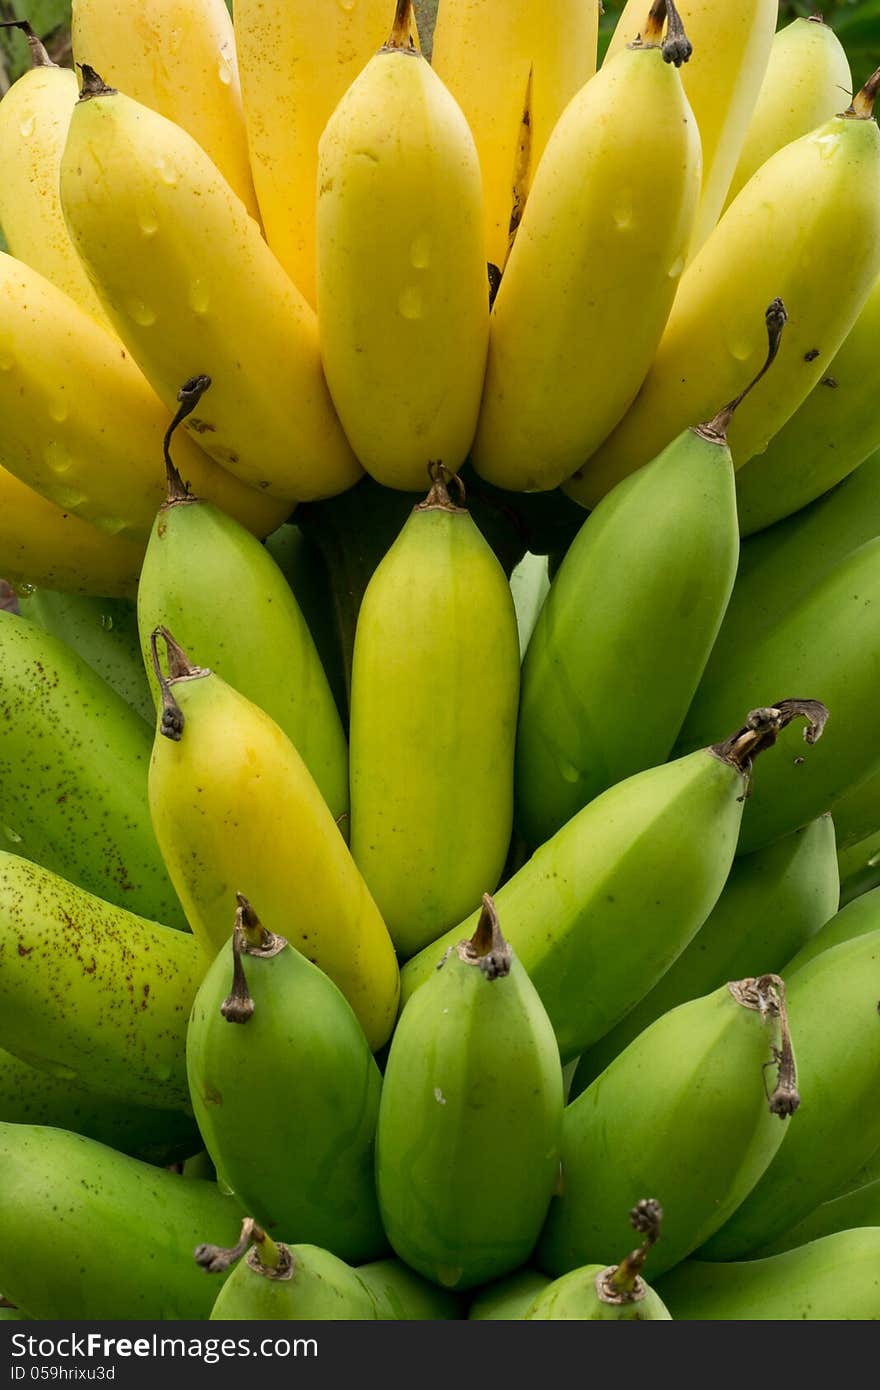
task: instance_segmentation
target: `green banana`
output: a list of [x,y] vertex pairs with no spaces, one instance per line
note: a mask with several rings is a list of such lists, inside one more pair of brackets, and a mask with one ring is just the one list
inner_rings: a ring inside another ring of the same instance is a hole
[[827,951],[843,943],[880,930],[880,891],[875,890],[862,896],[828,918],[820,930],[813,935],[788,962],[785,969],[787,975],[793,975]]
[[520,664],[515,606],[503,567],[464,507],[449,500],[446,469],[436,464],[428,497],[417,505],[368,584],[357,620],[352,671],[350,741],[352,854],[384,918],[399,954],[410,957],[473,909],[483,891],[496,888],[510,843],[513,808],[513,770]]
[[756,1248],[753,1258],[759,1259],[799,1247],[828,1235],[863,1227],[880,1227],[880,1178],[841,1196],[823,1202],[805,1217],[768,1244]]
[[[663,1194],[664,1238],[651,1260],[655,1278],[679,1262],[715,1232],[748,1194],[783,1142],[788,1127],[786,1120],[798,1106],[793,1050],[786,1017],[784,984],[777,975],[735,981],[705,997],[679,1006],[653,1023],[564,1111],[561,1190],[553,1199],[537,1249],[537,1265],[555,1277],[592,1260],[611,1260],[626,1236],[621,1216],[646,1188]],[[768,1060],[779,1064],[777,1085],[768,1099],[762,1079]],[[770,1031],[778,1019],[780,1042],[777,1047]]]
[[202,1144],[194,1119],[181,1111],[162,1111],[98,1093],[82,1083],[74,1081],[68,1076],[30,1064],[0,1048],[0,1120],[10,1123],[49,1126],[81,1134],[145,1162],[167,1167],[199,1152]]
[[880,676],[880,535],[849,554],[770,627],[747,644],[747,658],[741,650],[710,666],[700,684],[676,746],[680,755],[704,744],[708,731],[722,726],[746,700],[761,700],[780,688],[817,690],[834,715],[820,748],[805,762],[790,731],[781,735],[780,752],[761,778],[745,809],[738,853],[747,853],[782,837],[832,807],[835,800],[872,773],[880,762],[880,725],[875,716],[876,692]]
[[701,1260],[739,1260],[776,1237],[835,1192],[880,1146],[880,1108],[876,1104],[877,1079],[880,1074],[880,930],[836,945],[796,972],[786,971],[789,1015],[797,1042],[799,1085],[805,1104],[782,1146],[744,1201],[699,1252]]
[[23,1060],[127,1103],[190,1111],[184,1056],[186,1020],[205,967],[204,957],[192,937],[129,913],[92,895],[38,865],[4,851],[0,854],[0,1045]]
[[0,1250],[0,1286],[10,1299],[33,1318],[43,1320],[207,1319],[216,1291],[193,1265],[191,1252],[206,1227],[233,1239],[241,1221],[240,1209],[212,1183],[188,1179],[121,1154],[90,1139],[54,1128],[0,1123],[0,1227],[5,1235]]
[[834,827],[828,814],[771,846],[736,860],[717,904],[695,937],[649,993],[601,1040],[581,1056],[572,1084],[570,1100],[586,1088],[635,1037],[668,1010],[703,995],[757,967],[759,974],[780,969],[797,948],[821,927],[836,910],[839,893]]
[[660,1299],[640,1275],[646,1259],[660,1232],[662,1209],[655,1199],[642,1199],[630,1212],[630,1221],[636,1231],[644,1235],[643,1244],[618,1264],[605,1267],[596,1263],[572,1270],[556,1279],[538,1295],[522,1316],[527,1320],[670,1320],[670,1314]]
[[468,1320],[520,1320],[539,1294],[551,1284],[550,1277],[535,1269],[527,1266],[478,1289],[469,1307]]
[[846,1181],[835,1196],[847,1195],[857,1189],[880,1180],[880,1148]]
[[869,837],[879,840],[878,828],[880,824],[880,768],[834,802],[834,820],[838,851],[843,851],[850,848]]
[[408,1003],[393,1034],[382,1087],[376,1145],[376,1183],[383,1223],[393,1249],[410,1267],[445,1288],[465,1290],[516,1269],[527,1260],[539,1232],[558,1173],[558,1145],[563,1107],[562,1070],[551,1026],[529,977],[504,940],[491,898],[486,893],[476,931],[445,955],[433,977]]
[[839,854],[839,866],[841,878],[841,907],[845,906],[880,886],[880,831],[872,834]]
[[[274,721],[210,670],[192,665],[165,627],[151,634],[153,661],[163,698],[149,774],[150,810],[156,834],[196,938],[211,960],[229,939],[229,908],[237,891],[258,903],[268,930],[288,934],[292,944],[330,976],[350,1002],[374,1051],[389,1037],[398,1006],[399,972],[393,946],[382,918],[315,783],[293,745]],[[156,644],[161,635],[166,645],[170,675],[162,676]]]
[[451,1291],[439,1287],[418,1275],[400,1260],[388,1258],[361,1265],[356,1268],[356,1273],[372,1297],[380,1320],[460,1320],[462,1316],[462,1298]]
[[22,1313],[20,1310],[8,1305],[0,1303],[0,1321],[14,1321],[29,1320],[26,1314]]
[[[733,862],[754,755],[774,742],[779,730],[799,713],[809,719],[809,740],[818,738],[826,712],[817,702],[781,701],[777,707],[751,711],[745,726],[723,742],[636,775],[610,788],[576,815],[499,890],[496,901],[508,937],[533,982],[553,1024],[564,1063],[600,1039],[650,990],[698,931],[719,898]],[[417,955],[401,972],[405,1000],[431,975],[444,949],[474,930],[474,916]]]
[[[681,433],[658,457],[605,496],[574,539],[551,585],[524,661],[516,753],[516,826],[532,847],[544,842],[589,801],[626,777],[666,761],[698,686],[732,590],[737,567],[738,539],[733,467],[726,436],[734,411],[751,386],[707,423]],[[758,381],[776,356],[786,315],[778,299],[766,311],[770,348]]]
[[151,731],[128,704],[99,677],[85,661],[62,642],[24,618],[0,610],[0,712],[3,718],[3,738],[0,747],[0,817],[7,842],[20,854],[59,873],[118,906],[173,926],[186,926],[151,827],[146,793]]
[[280,937],[264,930],[248,901],[239,894],[231,949],[222,947],[204,978],[193,1005],[186,1040],[187,1068],[193,1107],[204,1143],[224,1184],[262,1226],[286,1236],[289,1232],[346,1260],[361,1261],[384,1253],[387,1247],[376,1200],[373,1167],[381,1075],[352,1009],[329,977]]
[[527,553],[511,573],[509,581],[516,614],[521,660],[524,656],[550,587],[547,555]]
[[711,1264],[689,1259],[659,1282],[656,1288],[676,1320],[880,1320],[880,1227],[839,1232],[779,1255],[743,1263]]
[[168,496],[157,515],[145,556],[138,590],[137,611],[141,647],[154,699],[159,704],[159,691],[150,656],[150,635],[159,624],[170,628],[184,647],[265,712],[279,725],[298,751],[337,821],[348,814],[348,757],[344,731],[314,643],[296,599],[270,554],[249,531],[213,504],[193,496],[175,468],[168,449],[173,429],[192,412],[211,382],[203,376],[184,383],[179,394],[181,405],[165,438],[165,456]]

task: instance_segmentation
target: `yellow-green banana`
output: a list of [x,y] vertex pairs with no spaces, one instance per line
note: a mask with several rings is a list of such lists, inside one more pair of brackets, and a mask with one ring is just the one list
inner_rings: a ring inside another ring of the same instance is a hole
[[317,305],[321,355],[331,397],[359,462],[382,484],[405,490],[421,488],[429,461],[440,460],[453,472],[464,462],[474,436],[483,380],[489,325],[479,160],[473,139],[461,110],[413,43],[411,0],[398,0],[392,34],[345,94],[329,120],[319,142],[316,226]]
[[37,865],[2,850],[0,854],[0,1046],[31,1063],[122,1101],[161,1108],[190,1110],[185,1057],[186,1020],[206,964],[192,936],[136,916],[98,898]]
[[[584,86],[557,122],[535,175],[525,212],[493,307],[486,378],[472,455],[479,475],[502,488],[524,491],[553,488],[564,481],[605,439],[630,406],[654,358],[683,269],[699,192],[700,138],[677,71],[691,50],[670,0],[654,0],[642,40],[623,52]],[[661,38],[668,9],[667,34]]]
[[[626,1237],[625,1213],[646,1189],[663,1193],[664,1234],[651,1256],[655,1277],[674,1266],[715,1232],[744,1199],[781,1146],[799,1101],[782,979],[772,975],[735,981],[666,1013],[642,1034],[564,1112],[560,1191],[553,1198],[537,1250],[538,1266],[556,1277],[591,1260],[612,1261]],[[769,1098],[765,1089],[766,1065],[778,1062],[777,1084]]]
[[563,1107],[562,1073],[552,1028],[529,977],[503,937],[491,898],[487,893],[474,935],[446,952],[432,978],[408,1002],[393,1034],[382,1086],[376,1146],[376,1183],[383,1222],[390,1241],[401,1260],[441,1287],[465,1290],[514,1270],[528,1258],[542,1224],[558,1172],[558,1146]]
[[753,176],[685,272],[654,361],[635,400],[620,424],[565,487],[582,504],[592,505],[619,480],[649,460],[685,426],[709,415],[720,397],[732,396],[752,377],[764,354],[757,330],[760,312],[773,296],[781,296],[789,312],[789,327],[775,367],[738,411],[730,431],[730,447],[737,469],[759,454],[823,376],[851,328],[880,273],[880,132],[873,117],[873,105],[880,78],[879,69],[844,112],[809,134],[781,149]]
[[259,903],[262,922],[326,972],[349,1001],[375,1052],[390,1036],[398,1005],[399,973],[393,946],[381,916],[318,789],[294,746],[271,718],[209,670],[192,665],[166,629],[153,634],[153,659],[159,677],[156,641],[161,634],[168,652],[169,676],[160,678],[162,699],[149,774],[150,809],[157,838],[196,939],[211,959],[229,939],[229,913],[236,891]]
[[[518,219],[535,170],[562,110],[595,72],[599,5],[598,0],[553,0],[536,6],[532,0],[440,0],[433,35],[431,64],[460,106],[473,133],[480,160],[485,207],[486,259],[500,270],[505,267],[512,219]],[[526,158],[521,151],[523,126],[528,136]]]
[[652,1247],[660,1235],[662,1208],[655,1199],[642,1199],[630,1211],[630,1223],[644,1238],[640,1246],[618,1264],[607,1266],[592,1264],[574,1269],[556,1279],[540,1292],[521,1316],[526,1320],[670,1320],[670,1314],[658,1296],[642,1277],[641,1272]]
[[[273,256],[241,202],[193,138],[164,117],[109,87],[87,66],[61,165],[61,199],[70,233],[118,333],[167,408],[175,410],[180,383],[199,371],[211,375],[215,387],[186,425],[208,455],[246,483],[283,503],[333,495],[355,483],[361,471],[338,424],[322,373],[316,317]],[[193,476],[194,489],[202,496],[212,496]],[[285,518],[284,506],[279,508],[270,531]],[[189,481],[188,463],[180,459],[180,474]]]
[[72,0],[72,45],[76,64],[88,64],[105,74],[110,83],[187,131],[207,153],[254,218],[259,215],[251,176],[232,21],[225,0],[150,0],[147,6],[136,0]]
[[494,890],[504,866],[512,827],[514,747],[519,689],[519,651],[514,604],[502,566],[464,507],[452,504],[441,471],[426,499],[416,507],[369,582],[358,616],[353,657],[351,703],[351,850],[402,957],[410,956],[474,910],[484,891]]

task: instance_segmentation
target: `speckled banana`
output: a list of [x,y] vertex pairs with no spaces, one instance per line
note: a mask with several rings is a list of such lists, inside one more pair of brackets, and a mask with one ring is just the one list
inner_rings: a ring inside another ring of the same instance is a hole
[[[473,133],[480,160],[485,206],[485,239],[487,260],[502,271],[507,257],[512,218],[520,217],[534,172],[562,110],[595,72],[599,5],[597,0],[584,0],[573,6],[566,0],[557,0],[537,6],[530,0],[440,0],[433,34],[431,63],[460,106]],[[524,114],[527,118],[528,155],[517,186],[515,171],[521,162],[520,145]]]
[[[171,121],[106,85],[86,66],[81,95],[73,113],[60,176],[62,205],[72,239],[123,342],[169,410],[176,410],[178,386],[198,371],[210,375],[215,387],[186,426],[212,458],[239,479],[282,503],[330,496],[352,485],[362,473],[337,421],[322,373],[316,317],[268,249],[255,222],[199,145]],[[180,457],[179,470],[201,496],[211,496]],[[271,528],[285,519],[282,504]],[[159,448],[153,457],[162,474]]]
[[[508,938],[530,976],[554,1026],[563,1062],[568,1062],[603,1036],[648,992],[694,936],[720,897],[733,860],[754,756],[774,742],[780,729],[799,712],[809,720],[808,739],[818,738],[827,710],[814,702],[782,701],[779,705],[751,712],[745,725],[723,742],[626,779],[596,798],[541,847],[499,890],[496,901]],[[421,951],[401,972],[405,1000],[431,977],[444,949],[474,930],[477,914]]]
[[499,487],[523,491],[552,488],[563,482],[598,446],[626,412],[649,369],[671,309],[690,238],[699,190],[700,138],[677,71],[692,51],[670,0],[654,0],[642,40],[594,76],[570,102],[554,128],[534,178],[525,211],[493,308],[486,379],[472,454],[477,473]]
[[398,0],[391,36],[346,92],[327,123],[319,143],[316,226],[317,306],[321,356],[330,393],[348,439],[365,469],[382,484],[405,490],[420,489],[430,461],[439,460],[456,472],[468,453],[476,429],[488,342],[489,322],[480,168],[474,141],[461,110],[412,41],[411,0]]
[[[491,898],[487,893],[474,935],[451,948],[427,983],[407,1002],[392,1038],[381,1093],[376,1149],[376,1184],[384,1226],[394,1250],[409,1266],[442,1287],[465,1290],[514,1270],[528,1258],[542,1224],[558,1172],[558,1144],[563,1108],[562,1072],[552,1028],[528,975],[505,941]],[[491,1187],[492,1201],[486,1201],[486,1183]]]
[[398,1005],[399,973],[392,943],[380,914],[317,787],[293,745],[272,719],[211,671],[191,664],[166,628],[153,633],[153,666],[160,677],[157,643],[161,636],[168,654],[169,675],[159,678],[162,701],[149,775],[150,812],[159,843],[195,937],[211,960],[229,939],[229,910],[237,891],[260,905],[260,916],[267,929],[282,936],[329,975],[349,1001],[374,1051],[390,1036]]
[[353,656],[350,730],[352,854],[403,957],[410,956],[467,915],[500,878],[509,845],[513,810],[513,769],[519,687],[519,649],[514,604],[503,568],[464,506],[451,502],[444,470],[438,469],[428,498],[417,505],[369,582],[358,616]]
[[[331,980],[282,937],[264,930],[249,902],[239,894],[231,950],[227,941],[209,969],[195,998],[186,1037],[187,1072],[194,1111],[206,1148],[225,1187],[262,1226],[279,1235],[296,1234],[346,1260],[363,1261],[387,1252],[376,1198],[373,1170],[381,1075],[352,1009]],[[296,904],[291,900],[291,917],[295,922]]]
[[592,1264],[572,1270],[556,1279],[538,1295],[522,1315],[525,1320],[670,1320],[671,1316],[658,1296],[642,1277],[641,1273],[653,1245],[659,1237],[663,1210],[655,1199],[641,1199],[630,1213],[630,1223],[644,1238],[640,1246],[618,1264],[607,1266]]
[[220,1239],[234,1239],[242,1217],[235,1203],[212,1183],[183,1177],[131,1158],[83,1136],[32,1125],[0,1124],[0,1163],[4,1177],[0,1189],[0,1221],[4,1234],[0,1258],[0,1286],[8,1297],[37,1320],[207,1319],[218,1289],[193,1264],[192,1251],[206,1228],[215,1231]]
[[147,774],[151,743],[149,726],[71,648],[26,619],[0,611],[0,707],[3,713],[3,737],[0,743],[0,812],[7,848],[61,874],[112,903],[170,926],[186,925],[151,827],[147,795]]
[[[798,1100],[794,1055],[785,1012],[785,986],[777,975],[734,981],[709,995],[666,1013],[641,1035],[564,1112],[560,1193],[554,1196],[537,1250],[538,1266],[556,1277],[591,1260],[612,1260],[626,1238],[624,1213],[645,1189],[663,1193],[664,1235],[652,1254],[652,1280],[678,1263],[716,1231],[747,1195],[782,1144]],[[777,1083],[769,1098],[765,1090],[766,1065],[778,1063]]]
[[137,0],[72,0],[72,49],[77,64],[86,63],[105,74],[110,83],[187,131],[207,153],[254,218],[259,217],[250,169],[232,19],[224,0],[151,0],[146,7]]
[[[347,743],[337,709],[310,632],[293,592],[267,549],[220,508],[195,496],[185,485],[170,456],[168,432],[165,448],[168,495],[157,515],[144,560],[138,589],[137,612],[143,660],[155,701],[160,696],[152,666],[149,636],[159,624],[172,629],[185,649],[273,718],[297,749],[346,837],[349,800]],[[179,394],[182,402],[171,428],[194,409],[210,382],[203,376],[185,384]]]
[[719,397],[732,396],[754,373],[764,353],[756,329],[761,311],[773,295],[781,296],[789,312],[789,327],[776,365],[735,416],[729,443],[737,469],[759,454],[823,376],[854,323],[880,273],[880,135],[872,110],[880,79],[880,69],[854,98],[851,106],[812,133],[778,151],[749,182],[685,272],[652,365],[635,401],[621,422],[565,488],[581,503],[591,506],[617,482],[655,456],[684,426],[709,414]]

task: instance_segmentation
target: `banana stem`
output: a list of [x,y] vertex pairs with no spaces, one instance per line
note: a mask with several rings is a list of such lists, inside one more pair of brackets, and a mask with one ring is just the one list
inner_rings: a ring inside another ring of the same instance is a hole
[[227,1248],[206,1244],[198,1246],[194,1252],[195,1261],[208,1273],[223,1273],[244,1254],[253,1241],[253,1247],[248,1251],[247,1265],[256,1272],[273,1279],[285,1279],[291,1277],[294,1266],[292,1252],[281,1242],[275,1243],[253,1218],[247,1216],[242,1222],[240,1239],[235,1246]]
[[880,68],[878,68],[868,79],[861,89],[854,97],[850,107],[841,114],[847,118],[868,120],[873,119],[875,102],[880,91]]
[[731,401],[720,410],[712,420],[695,427],[694,432],[703,438],[715,443],[726,444],[728,430],[736,409],[762,378],[774,361],[779,349],[783,329],[787,319],[787,311],[781,298],[777,296],[765,310],[765,321],[768,337],[768,352],[762,367],[745,388]]
[[29,44],[31,68],[49,67],[54,68],[59,66],[51,58],[43,44],[28,20],[5,20],[0,22],[0,27],[17,28],[24,34]]
[[252,1217],[243,1218],[239,1240],[233,1247],[225,1248],[210,1244],[201,1244],[194,1250],[194,1260],[207,1273],[223,1273],[244,1254],[252,1238],[256,1224]]
[[[678,12],[673,0],[653,0],[644,30],[629,47],[634,48],[660,48],[664,61],[678,67],[690,60],[692,53],[692,45],[686,35],[681,17]],[[662,39],[664,20],[666,24],[666,38]]]
[[649,1253],[660,1236],[663,1213],[660,1203],[655,1199],[641,1199],[630,1213],[630,1223],[636,1231],[645,1235],[642,1244],[628,1255],[619,1265],[608,1267],[596,1277],[596,1290],[601,1301],[619,1305],[643,1300],[647,1291],[641,1273]]
[[456,950],[463,963],[477,966],[489,981],[508,976],[512,962],[512,951],[502,934],[493,898],[486,892],[482,898],[482,910],[472,938],[458,943]]
[[165,462],[167,495],[160,511],[171,505],[198,501],[190,492],[190,483],[184,482],[170,455],[170,445],[173,433],[182,421],[192,412],[204,393],[211,386],[211,378],[206,373],[188,379],[179,390],[176,396],[181,405],[167,428],[163,441],[163,452]]
[[768,974],[757,978],[748,978],[728,983],[728,989],[740,1005],[757,1011],[764,1017],[770,1016],[778,1020],[780,1032],[780,1045],[771,1047],[772,1058],[765,1066],[778,1065],[777,1083],[772,1094],[767,1097],[769,1111],[783,1119],[794,1113],[801,1102],[796,1083],[796,1069],[785,997],[785,984],[777,974]]
[[[439,509],[451,512],[460,512],[465,510],[466,493],[464,484],[458,475],[449,471],[441,461],[433,461],[428,464],[428,472],[431,479],[431,487],[425,499],[414,507],[414,511],[422,511]],[[448,489],[450,484],[454,485],[459,495],[459,505],[455,505],[451,500]]]
[[85,101],[95,97],[118,94],[117,89],[108,86],[94,69],[89,64],[78,64],[82,75],[82,79],[79,97],[79,101]]
[[396,10],[391,32],[389,38],[381,51],[392,51],[410,53],[418,56],[418,50],[413,40],[413,30],[415,26],[415,18],[413,9],[412,0],[396,0]]
[[743,727],[724,741],[710,747],[707,751],[736,767],[747,780],[747,789],[744,796],[749,794],[753,760],[759,754],[776,743],[779,733],[794,719],[801,716],[808,721],[803,733],[804,739],[809,745],[815,744],[821,736],[829,715],[828,707],[816,700],[787,699],[778,702],[773,706],[760,708],[750,712]]
[[229,994],[220,1006],[221,1015],[228,1023],[243,1024],[248,1022],[254,1013],[255,1007],[254,1001],[249,991],[241,957],[246,938],[237,920],[232,936],[233,976],[231,989]]
[[[212,674],[208,669],[193,665],[167,628],[160,624],[152,632],[150,638],[152,665],[162,699],[162,713],[159,732],[173,741],[180,741],[185,722],[183,713],[170,691],[170,684],[179,679],[201,678]],[[157,640],[160,636],[165,643],[168,672],[167,678],[162,669],[158,653]]]

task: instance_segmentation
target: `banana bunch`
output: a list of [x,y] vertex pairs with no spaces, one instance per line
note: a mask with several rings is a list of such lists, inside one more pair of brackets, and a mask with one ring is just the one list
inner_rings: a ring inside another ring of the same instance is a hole
[[774,0],[627,0],[601,54],[598,0],[345,0],[330,9],[301,1],[140,0],[72,0],[73,69],[55,65],[21,4],[31,64],[0,101],[0,572],[16,594],[0,634],[0,1319],[563,1320],[880,1318],[880,725],[880,416],[876,343],[880,312],[880,68],[857,86],[839,39],[817,16],[778,27]]

